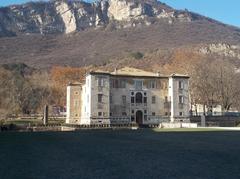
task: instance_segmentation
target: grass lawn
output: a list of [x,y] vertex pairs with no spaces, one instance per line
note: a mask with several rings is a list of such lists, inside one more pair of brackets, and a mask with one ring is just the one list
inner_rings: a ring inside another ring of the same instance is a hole
[[55,132],[33,133],[14,133],[12,132],[0,133],[0,173],[1,179],[10,178],[48,178],[52,179],[57,178],[122,178],[173,178],[182,179],[204,178],[215,179],[226,178],[240,178],[240,132],[226,131],[195,131],[191,130],[178,132],[174,131],[158,129],[159,130],[141,129],[139,130],[84,130],[76,132]]
[[226,131],[225,129],[217,128],[154,128],[153,131],[156,132],[209,132],[213,131],[211,132],[218,131]]

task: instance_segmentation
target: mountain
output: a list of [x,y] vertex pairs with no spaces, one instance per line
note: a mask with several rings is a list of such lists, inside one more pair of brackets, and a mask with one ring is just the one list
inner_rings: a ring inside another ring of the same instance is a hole
[[102,0],[92,3],[88,3],[80,1],[67,1],[59,0],[61,1],[39,2],[32,2],[22,5],[18,5],[6,7],[0,9],[0,18],[1,22],[0,27],[0,36],[11,36],[24,33],[33,33],[48,34],[65,33],[67,34],[76,31],[81,31],[90,28],[95,28],[105,26],[114,21],[116,21],[115,28],[133,27],[142,24],[150,25],[152,22],[151,17],[166,20],[170,25],[173,21],[188,22],[202,18],[200,16],[184,11],[177,11],[162,3],[155,1],[145,1],[141,0],[139,1],[117,0]]
[[93,3],[89,3],[75,0],[76,1],[56,0],[58,1],[40,2],[31,2],[20,5],[14,5],[0,8],[0,63],[14,63],[23,62],[31,66],[43,68],[50,67],[54,65],[81,66],[93,64],[97,65],[109,63],[117,59],[126,58],[137,52],[144,54],[155,54],[157,50],[159,55],[154,58],[161,57],[158,63],[168,63],[168,58],[175,49],[193,49],[198,53],[205,55],[219,55],[236,60],[240,59],[240,29],[236,27],[230,26],[214,20],[186,10],[176,10],[163,3],[153,0],[101,0]]

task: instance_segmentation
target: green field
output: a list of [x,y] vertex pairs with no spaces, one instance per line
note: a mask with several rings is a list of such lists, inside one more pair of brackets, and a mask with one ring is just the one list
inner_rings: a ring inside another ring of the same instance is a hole
[[187,178],[191,179],[196,178],[214,178],[218,179],[223,178],[240,178],[240,132],[224,131],[198,131],[178,129],[162,130],[138,129],[140,130],[84,130],[76,132],[55,132],[33,133],[14,133],[12,132],[0,133],[0,173],[1,179],[10,178],[31,178],[35,179],[40,178],[48,178],[52,179],[57,178],[122,178]]

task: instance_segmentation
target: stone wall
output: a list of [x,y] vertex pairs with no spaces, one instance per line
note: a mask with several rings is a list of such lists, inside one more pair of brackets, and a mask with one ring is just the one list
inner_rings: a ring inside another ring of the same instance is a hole
[[[206,127],[214,126],[227,127],[236,127],[239,123],[240,125],[240,117],[232,116],[206,116]],[[201,116],[194,116],[190,117],[190,122],[194,123],[198,123],[199,127],[201,124]]]
[[76,123],[80,121],[81,111],[82,101],[81,96],[82,90],[81,85],[69,85],[67,88],[67,110],[66,123]]

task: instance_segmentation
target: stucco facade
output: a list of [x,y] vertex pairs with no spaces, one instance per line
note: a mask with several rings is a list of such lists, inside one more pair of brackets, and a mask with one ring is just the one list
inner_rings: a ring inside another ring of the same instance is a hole
[[[94,71],[87,74],[86,77],[85,84],[81,85],[71,84],[67,87],[67,116],[66,123],[79,124],[84,124],[88,125],[93,124],[119,124],[126,123],[149,124],[158,124],[162,122],[170,122],[189,121],[189,106],[188,83],[189,76],[173,74],[169,76],[165,76],[158,73],[147,72],[137,69],[124,67],[125,68],[112,72]],[[77,96],[78,90],[81,94]],[[78,106],[76,101],[80,101]]]

